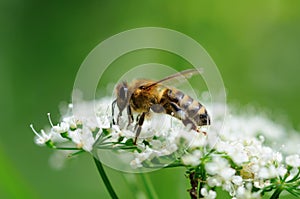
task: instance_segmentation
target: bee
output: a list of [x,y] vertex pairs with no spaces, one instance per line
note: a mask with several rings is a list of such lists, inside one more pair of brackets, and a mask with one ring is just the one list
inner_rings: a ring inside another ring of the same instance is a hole
[[145,117],[152,111],[156,113],[161,113],[170,115],[182,121],[182,123],[186,126],[190,125],[191,129],[199,132],[198,126],[210,125],[210,117],[205,107],[201,103],[177,89],[166,85],[165,83],[170,82],[175,79],[179,80],[198,73],[198,70],[190,69],[169,76],[158,81],[141,79],[135,80],[128,84],[126,81],[122,82],[117,85],[115,90],[116,98],[112,103],[112,112],[113,124],[115,124],[114,113],[115,105],[117,105],[119,112],[117,116],[117,124],[119,124],[123,111],[126,109],[128,117],[128,126],[134,122],[133,113],[138,113],[135,129],[136,133],[134,143],[135,145],[140,134]]

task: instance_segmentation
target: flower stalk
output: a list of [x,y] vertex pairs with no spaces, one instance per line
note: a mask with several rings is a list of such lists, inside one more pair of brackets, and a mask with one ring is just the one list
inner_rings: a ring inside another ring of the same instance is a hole
[[112,186],[110,182],[102,164],[98,159],[94,157],[95,158],[93,158],[96,165],[98,171],[108,192],[109,192],[111,198],[114,199],[118,199],[117,195]]
[[146,191],[148,198],[154,199],[158,199],[158,197],[152,184],[150,178],[149,180],[149,176],[147,174],[143,174],[142,172],[141,177],[142,181],[146,190]]
[[279,196],[283,190],[282,186],[280,185],[279,185],[271,196],[270,199],[278,199],[279,197]]

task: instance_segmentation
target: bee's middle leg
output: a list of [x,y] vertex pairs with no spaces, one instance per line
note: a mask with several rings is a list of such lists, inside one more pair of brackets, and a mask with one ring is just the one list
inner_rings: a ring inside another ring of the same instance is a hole
[[130,106],[127,106],[127,110],[128,120],[128,124],[127,126],[128,128],[133,121],[134,120]]
[[146,113],[144,111],[139,118],[136,128],[138,128],[136,130],[136,134],[134,142],[135,146],[136,145],[137,139],[139,136],[141,132],[142,127],[145,117]]
[[120,122],[120,118],[122,117],[122,112],[121,110],[118,114],[117,119],[117,123],[119,126]]

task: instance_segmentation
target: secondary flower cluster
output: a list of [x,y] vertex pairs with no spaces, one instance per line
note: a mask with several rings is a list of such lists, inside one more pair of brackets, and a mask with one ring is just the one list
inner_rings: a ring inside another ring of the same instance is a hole
[[[135,124],[127,127],[127,116],[122,117],[119,125],[111,125],[111,100],[104,99],[96,102],[83,102],[77,105],[76,114],[72,114],[73,105],[69,106],[70,112],[63,117],[61,122],[54,125],[48,113],[51,128],[47,133],[43,130],[39,133],[30,125],[36,135],[35,142],[39,145],[45,145],[51,148],[65,150],[72,154],[85,151],[94,154],[95,151],[109,149],[115,153],[124,154],[130,158],[124,159],[125,163],[131,166],[133,171],[143,168],[153,169],[157,168],[182,166],[186,167],[191,186],[189,190],[191,198],[216,198],[218,188],[228,192],[232,198],[260,198],[268,192],[275,190],[271,198],[278,198],[279,194],[284,190],[300,198],[300,166],[299,147],[294,146],[300,142],[297,134],[287,135],[284,128],[263,116],[252,115],[230,115],[225,122],[224,126],[216,140],[212,143],[206,135],[188,129],[180,121],[169,116],[153,113],[150,119],[145,121],[138,142],[134,145],[135,133]],[[293,136],[294,147],[283,147],[283,142],[287,140]],[[204,130],[210,133],[210,128]],[[281,152],[274,149],[282,149]]]
[[214,147],[208,153],[206,147],[200,147],[189,149],[188,153],[180,158],[184,165],[188,165],[188,174],[193,176],[192,180],[200,183],[200,193],[195,192],[196,187],[192,187],[190,194],[194,198],[198,198],[200,194],[205,198],[215,198],[216,194],[215,189],[219,187],[226,191],[234,198],[259,198],[266,193],[278,188],[282,191],[284,189],[299,197],[299,193],[300,180],[299,176],[300,160],[299,155],[290,155],[284,158],[280,152],[276,151],[269,147],[264,145],[264,141],[260,138],[242,138],[234,140],[219,139]]

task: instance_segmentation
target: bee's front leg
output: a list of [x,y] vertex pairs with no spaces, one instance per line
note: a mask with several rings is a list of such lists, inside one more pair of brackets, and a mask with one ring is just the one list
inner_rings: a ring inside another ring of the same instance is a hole
[[117,100],[114,100],[112,103],[112,124],[115,125],[116,124],[115,121],[114,117],[115,107]]
[[131,123],[132,123],[134,119],[132,114],[131,107],[129,106],[127,106],[127,111],[128,119],[128,123],[127,127],[129,127]]
[[142,127],[145,117],[146,113],[144,111],[139,118],[138,123],[136,127],[138,128],[136,129],[135,127],[136,131],[136,135],[135,138],[134,143],[136,146],[137,139],[141,132]]

